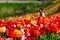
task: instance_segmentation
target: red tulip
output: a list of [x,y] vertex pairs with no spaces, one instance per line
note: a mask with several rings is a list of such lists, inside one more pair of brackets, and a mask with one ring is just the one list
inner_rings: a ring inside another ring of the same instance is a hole
[[4,38],[0,36],[0,40],[4,40]]
[[33,33],[34,31],[34,26],[31,26],[30,29],[30,33]]
[[40,26],[35,26],[35,29],[39,31],[41,28]]
[[31,37],[31,40],[36,40],[36,37]]
[[28,37],[24,40],[31,40],[31,37]]
[[45,30],[40,30],[41,34],[44,34],[42,35],[46,34],[46,31]]
[[28,20],[24,20],[23,22],[24,24],[28,24]]
[[5,32],[8,37],[9,34],[9,30],[7,28]]
[[49,28],[45,29],[49,32],[51,32],[51,28]]
[[26,36],[30,36],[30,29],[29,28],[25,28],[24,30],[26,34]]
[[24,31],[26,32],[30,32],[30,29],[29,28],[25,28]]
[[41,33],[37,30],[35,30],[33,34],[34,34],[34,36],[38,37],[40,34]]
[[0,23],[2,23],[2,20],[0,18]]
[[15,36],[14,32],[12,30],[10,33],[9,31],[9,36],[10,38],[14,38]]

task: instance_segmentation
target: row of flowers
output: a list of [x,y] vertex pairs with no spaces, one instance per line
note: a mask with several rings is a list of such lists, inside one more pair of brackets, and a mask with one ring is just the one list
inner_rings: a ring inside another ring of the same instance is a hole
[[18,38],[18,40],[36,40],[36,38],[42,35],[45,35],[47,32],[60,33],[60,12],[58,13],[57,14],[52,16],[48,16],[42,17],[43,16],[38,17],[34,16],[30,16],[26,17],[24,16],[13,19],[15,18],[13,18],[7,19],[10,21],[2,20],[1,18],[0,23],[0,33],[4,33],[5,36],[6,34],[6,38],[5,38],[2,36],[0,36],[0,40],[5,40],[3,39],[8,40],[14,40],[14,38]]

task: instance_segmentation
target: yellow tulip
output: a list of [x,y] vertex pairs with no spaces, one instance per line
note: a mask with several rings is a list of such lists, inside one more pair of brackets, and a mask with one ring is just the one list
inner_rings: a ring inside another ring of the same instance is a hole
[[32,20],[31,19],[30,24],[34,24],[34,21]]
[[30,20],[30,17],[27,17],[24,19],[29,20]]
[[5,32],[6,30],[6,28],[5,27],[1,27],[0,30],[0,32]]
[[15,36],[17,37],[21,35],[22,35],[22,31],[16,29],[15,31],[14,29]]

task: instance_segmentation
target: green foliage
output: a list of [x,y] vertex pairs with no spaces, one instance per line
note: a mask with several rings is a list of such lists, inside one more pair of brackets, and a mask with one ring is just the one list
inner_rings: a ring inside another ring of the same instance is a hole
[[7,38],[7,35],[4,33],[0,33],[0,37],[1,36],[5,38]]
[[[45,3],[41,2],[43,3],[27,3],[29,4],[25,3],[0,3],[0,18],[12,16],[16,16],[16,15],[20,16],[21,15],[25,15],[26,13],[30,13],[35,12],[37,8],[44,8],[52,4],[52,2],[43,2]],[[17,9],[21,10],[21,8],[24,10],[26,11],[24,11],[21,13],[22,12],[16,13],[16,11]],[[9,9],[9,13],[8,11]],[[5,10],[5,8],[6,8],[6,9]],[[2,11],[2,9],[3,9],[3,10]]]
[[18,38],[14,38],[14,40],[18,40]]
[[60,38],[60,34],[50,33],[52,32],[48,32],[40,38],[39,37],[35,40],[59,40]]
[[51,13],[49,13],[45,16],[49,16],[57,13],[58,12],[60,12],[60,8],[59,6],[56,10]]

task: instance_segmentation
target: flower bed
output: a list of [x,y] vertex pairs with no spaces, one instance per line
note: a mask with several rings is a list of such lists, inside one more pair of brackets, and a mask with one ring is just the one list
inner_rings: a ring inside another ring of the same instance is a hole
[[[7,19],[8,21],[5,20],[2,20],[2,19],[0,20],[0,40],[4,40],[5,39],[5,40],[40,40],[40,38],[43,38],[44,35],[46,35],[48,33],[48,34],[50,33],[51,34],[51,33],[58,34],[60,33],[60,12],[55,15],[52,15],[52,16],[45,16],[45,17],[43,17],[42,16],[38,18],[39,17],[31,16],[30,17],[28,16],[29,17],[22,16],[17,18],[10,18],[10,19]],[[50,40],[49,38],[47,40]],[[46,36],[49,37],[49,36]],[[40,37],[40,38],[37,37]],[[38,39],[35,38],[38,38]],[[50,39],[53,40],[53,39]],[[54,36],[52,35],[52,36]],[[42,39],[42,40],[44,40]]]

